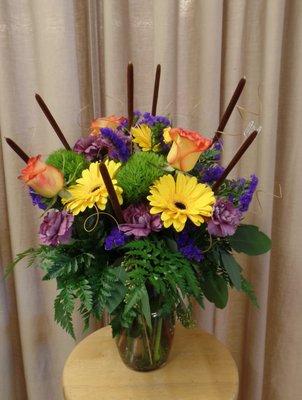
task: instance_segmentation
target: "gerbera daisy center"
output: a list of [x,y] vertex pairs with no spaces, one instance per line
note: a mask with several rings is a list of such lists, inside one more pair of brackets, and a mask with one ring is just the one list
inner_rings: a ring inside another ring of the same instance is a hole
[[102,187],[103,186],[99,184],[97,185],[96,186],[92,188],[91,193],[94,192]]
[[182,210],[186,209],[185,203],[184,205],[182,202],[176,202],[174,203],[177,208]]

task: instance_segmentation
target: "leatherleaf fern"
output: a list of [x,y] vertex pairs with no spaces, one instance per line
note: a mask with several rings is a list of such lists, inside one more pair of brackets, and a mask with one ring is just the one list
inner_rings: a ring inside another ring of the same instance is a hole
[[[193,296],[203,307],[203,295],[195,272],[190,262],[179,253],[168,248],[168,244],[165,239],[159,239],[155,236],[151,238],[133,241],[124,246],[124,256],[121,265],[124,269],[126,273],[126,293],[123,301],[114,314],[114,318],[112,322],[113,333],[118,332],[121,327],[130,327],[134,319],[143,313],[147,323],[150,318],[149,313],[155,305],[156,311],[163,315],[176,309],[178,317],[184,325],[192,325],[192,309],[190,300]],[[154,304],[153,299],[157,299],[157,304]]]
[[[61,245],[55,247],[47,246],[41,246],[37,249],[30,249],[17,257],[17,262],[27,257],[29,261],[28,266],[39,266],[44,272],[43,280],[56,280],[58,293],[55,300],[54,305],[55,320],[73,337],[75,336],[72,317],[76,306],[82,317],[84,324],[84,330],[88,329],[90,317],[93,316],[100,319],[104,310],[111,311],[120,303],[124,296],[125,292],[124,283],[125,275],[120,267],[114,268],[110,266],[111,262],[107,253],[100,254],[99,247],[89,241],[77,240],[71,244]],[[14,267],[15,263],[10,266],[10,270]]]
[[29,265],[38,265],[44,272],[43,280],[56,280],[58,293],[54,303],[55,320],[73,337],[75,337],[72,318],[75,307],[79,311],[84,323],[84,331],[88,328],[91,315],[100,320],[105,310],[112,316],[112,326],[114,335],[124,328],[130,327],[135,318],[143,315],[149,325],[152,312],[157,311],[163,316],[176,309],[177,315],[181,322],[186,326],[192,325],[192,309],[191,298],[195,298],[203,307],[203,296],[198,276],[192,264],[178,252],[169,248],[169,244],[166,239],[151,236],[147,238],[130,242],[121,248],[120,253],[100,252],[98,245],[88,240],[76,240],[70,244],[64,244],[54,247],[41,245],[38,249],[31,249],[19,255],[18,261],[29,256]]
[[78,239],[69,244],[62,244],[55,247],[43,245],[36,249],[32,248],[18,255],[15,262],[10,265],[10,271],[18,261],[28,258],[28,266],[39,266],[44,272],[43,280],[56,280],[58,292],[54,304],[55,320],[74,338],[73,313],[76,308],[82,317],[85,331],[89,326],[90,317],[101,320],[104,310],[110,314],[114,336],[124,328],[130,328],[134,321],[143,316],[147,325],[151,326],[151,315],[154,311],[163,317],[176,309],[177,316],[184,326],[190,326],[195,323],[192,318],[192,299],[195,299],[203,308],[203,294],[219,308],[224,308],[228,298],[228,287],[234,287],[246,293],[257,306],[256,297],[250,284],[242,275],[241,269],[231,254],[231,247],[226,239],[212,242],[212,253],[206,253],[202,265],[188,260],[180,253],[171,238],[150,235],[149,237],[129,242],[117,251],[111,252],[100,251],[101,241]]

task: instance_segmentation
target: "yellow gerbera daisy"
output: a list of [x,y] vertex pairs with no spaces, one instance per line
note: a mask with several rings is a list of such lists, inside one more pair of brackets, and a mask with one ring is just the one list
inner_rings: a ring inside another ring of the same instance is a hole
[[161,213],[161,219],[166,228],[173,226],[177,232],[182,231],[188,218],[196,225],[199,226],[204,222],[204,217],[210,217],[212,213],[213,205],[215,201],[214,193],[210,187],[204,184],[198,183],[196,177],[190,177],[181,173],[177,173],[176,181],[171,175],[165,175],[157,180],[150,190],[151,194],[147,197],[151,206],[151,214]]
[[156,146],[153,146],[152,141],[152,132],[150,127],[144,124],[131,128],[131,132],[133,139],[131,140],[135,143],[137,143],[140,148],[144,151],[149,151],[151,150],[156,151]]
[[[68,188],[69,197],[62,198],[62,202],[71,213],[75,215],[84,211],[87,207],[91,208],[95,205],[101,210],[105,210],[108,198],[108,193],[99,169],[99,162],[90,163],[89,169],[85,169],[82,173],[82,177],[76,180],[76,184]],[[118,198],[120,204],[122,204],[122,189],[117,185],[117,181],[114,177],[121,164],[113,161],[106,160],[105,164],[107,168]]]

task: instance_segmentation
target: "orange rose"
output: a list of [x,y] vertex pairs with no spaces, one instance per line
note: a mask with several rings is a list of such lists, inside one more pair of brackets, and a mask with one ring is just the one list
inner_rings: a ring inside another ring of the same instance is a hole
[[171,128],[168,133],[170,137],[173,142],[172,146],[168,154],[167,159],[168,163],[175,168],[185,172],[191,170],[195,165],[201,153],[208,149],[212,145],[212,140],[209,139],[202,136],[197,132],[188,130],[185,130],[181,128]]
[[40,161],[41,155],[39,155],[29,159],[25,168],[21,170],[21,176],[18,178],[22,180],[37,193],[46,198],[51,198],[58,194],[62,189],[64,185],[64,178],[62,172],[56,168],[50,165],[48,165]]
[[116,129],[120,124],[126,120],[126,118],[122,116],[116,116],[112,115],[112,116],[98,118],[92,121],[90,128],[91,135],[98,135],[101,128],[107,128]]

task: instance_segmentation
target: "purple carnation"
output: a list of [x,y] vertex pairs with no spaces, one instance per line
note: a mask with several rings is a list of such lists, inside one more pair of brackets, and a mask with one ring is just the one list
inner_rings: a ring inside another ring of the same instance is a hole
[[103,147],[103,143],[99,140],[99,136],[95,137],[97,136],[89,135],[91,136],[84,137],[79,139],[75,144],[73,150],[77,153],[83,154],[87,160],[91,161],[95,159],[99,159],[99,156]]
[[187,228],[177,235],[177,240],[178,249],[183,256],[192,261],[201,262],[204,258],[202,251],[196,246],[195,241],[189,234],[189,231]]
[[113,228],[105,240],[105,249],[107,250],[111,250],[114,248],[121,246],[125,244],[126,238],[125,234],[119,230],[120,229],[116,227],[114,228]]
[[109,128],[101,128],[99,135],[91,135],[87,137],[79,139],[75,144],[73,149],[75,152],[84,154],[87,160],[91,161],[95,160],[102,159],[103,155],[107,153],[110,158],[124,162],[126,162],[130,156],[131,153],[130,148],[130,137],[118,130],[114,131]]
[[242,214],[240,210],[234,207],[234,205],[228,200],[222,199],[218,199],[214,206],[214,210],[213,213],[212,218],[208,223],[207,227],[208,231],[211,235],[223,237],[233,235],[235,232],[242,216]]
[[152,231],[159,232],[162,228],[162,224],[159,214],[151,215],[148,206],[142,203],[135,205],[131,205],[124,210],[123,215],[126,223],[120,225],[118,228],[128,236],[133,235],[137,238],[142,237],[148,236]]
[[218,180],[224,171],[224,168],[221,166],[217,164],[218,165],[213,165],[203,171],[202,172],[201,182],[206,183],[212,183]]
[[29,194],[31,198],[32,202],[33,205],[37,205],[40,209],[45,210],[47,207],[47,205],[43,203],[42,196],[41,196],[35,192],[32,188],[29,188]]
[[65,211],[51,210],[46,214],[40,227],[39,234],[40,240],[43,244],[47,245],[54,246],[61,244],[68,243],[71,238],[72,230],[72,225],[74,220],[74,216]]

